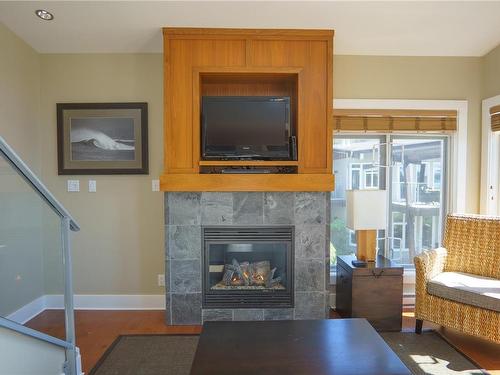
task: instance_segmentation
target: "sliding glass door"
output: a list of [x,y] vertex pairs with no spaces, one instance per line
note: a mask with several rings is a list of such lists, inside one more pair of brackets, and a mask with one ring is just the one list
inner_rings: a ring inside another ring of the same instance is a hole
[[446,210],[447,192],[447,159],[448,137],[444,136],[416,134],[411,136],[401,135],[382,135],[378,136],[361,134],[359,135],[336,135],[334,142],[334,171],[336,178],[336,188],[331,197],[331,242],[330,251],[332,268],[336,263],[335,255],[354,254],[356,249],[356,238],[354,232],[345,227],[345,191],[349,189],[379,189],[388,190],[388,204],[387,231],[378,231],[377,252],[408,268],[413,266],[413,257],[425,249],[435,248],[441,244],[443,221]]
[[413,266],[413,258],[424,250],[438,247],[441,243],[443,223],[446,210],[447,192],[447,137],[439,136],[417,135],[413,136],[390,136],[390,164],[389,173],[390,183],[389,230],[389,243],[387,257],[404,266]]

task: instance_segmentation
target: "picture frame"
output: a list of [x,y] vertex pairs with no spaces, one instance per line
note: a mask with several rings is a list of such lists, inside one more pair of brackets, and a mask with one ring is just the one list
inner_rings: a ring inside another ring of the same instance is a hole
[[129,103],[57,103],[57,135],[58,175],[94,175],[149,174],[148,137],[148,105],[144,102],[131,102]]

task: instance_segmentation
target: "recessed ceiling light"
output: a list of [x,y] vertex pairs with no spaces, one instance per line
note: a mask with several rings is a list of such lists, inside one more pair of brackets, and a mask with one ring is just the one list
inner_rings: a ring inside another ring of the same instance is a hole
[[54,18],[53,14],[45,10],[41,9],[35,11],[35,14],[40,18],[47,21],[53,20]]

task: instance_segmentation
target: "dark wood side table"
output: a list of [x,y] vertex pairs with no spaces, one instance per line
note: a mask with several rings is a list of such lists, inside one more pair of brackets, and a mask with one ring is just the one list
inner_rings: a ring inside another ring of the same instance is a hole
[[403,267],[397,266],[383,256],[378,256],[376,262],[370,263],[364,268],[352,266],[352,260],[357,259],[353,256],[337,256],[336,294],[336,310],[343,318],[366,318],[377,331],[400,331],[402,323],[403,272]]

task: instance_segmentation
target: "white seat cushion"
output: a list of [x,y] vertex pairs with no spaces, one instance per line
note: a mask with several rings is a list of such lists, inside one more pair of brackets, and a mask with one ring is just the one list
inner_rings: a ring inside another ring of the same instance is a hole
[[500,280],[471,274],[456,272],[443,272],[430,280],[427,284],[427,292],[433,295],[458,302],[475,306],[482,308],[500,312]]

